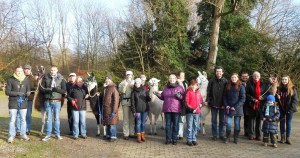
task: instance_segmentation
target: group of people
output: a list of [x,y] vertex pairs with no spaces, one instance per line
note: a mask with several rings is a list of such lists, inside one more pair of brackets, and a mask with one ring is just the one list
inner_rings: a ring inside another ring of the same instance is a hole
[[[220,139],[226,143],[230,142],[233,121],[233,142],[238,144],[238,138],[241,130],[240,123],[242,116],[244,116],[244,129],[245,135],[251,140],[262,140],[266,147],[270,136],[273,147],[277,147],[276,140],[278,129],[278,121],[280,124],[281,143],[292,144],[290,139],[292,123],[293,113],[297,111],[297,91],[288,75],[283,75],[279,84],[275,75],[270,76],[270,81],[266,82],[262,82],[259,72],[255,71],[249,80],[249,73],[243,72],[240,81],[238,73],[233,73],[228,80],[223,77],[223,67],[216,67],[214,77],[210,79],[207,89],[207,97],[204,101],[199,89],[199,83],[194,79],[189,82],[185,81],[185,73],[181,72],[169,75],[168,81],[161,93],[157,92],[150,94],[149,87],[146,82],[146,76],[143,74],[134,79],[132,71],[126,71],[125,78],[118,86],[113,82],[113,78],[111,74],[107,74],[105,78],[104,91],[100,93],[102,100],[103,115],[102,122],[106,127],[106,138],[113,143],[117,137],[116,126],[118,122],[118,113],[119,103],[122,107],[123,115],[123,137],[126,141],[130,138],[136,138],[139,143],[146,141],[145,130],[145,126],[149,110],[149,102],[154,94],[163,101],[163,111],[165,118],[165,127],[166,144],[171,144],[176,145],[179,139],[183,139],[184,127],[183,123],[186,122],[186,135],[187,145],[192,146],[198,144],[196,136],[199,130],[199,117],[202,105],[211,107],[212,139],[215,140]],[[86,101],[89,97],[88,91],[82,77],[78,76],[74,73],[70,73],[67,83],[58,71],[57,66],[51,66],[50,73],[46,74],[39,85],[37,85],[37,78],[32,75],[30,65],[25,65],[24,69],[20,66],[16,68],[14,75],[7,80],[6,93],[9,97],[9,109],[10,119],[8,137],[8,142],[12,143],[16,135],[16,126],[20,131],[21,138],[25,140],[29,140],[31,120],[32,102],[35,89],[39,88],[44,100],[44,108],[47,116],[46,125],[46,136],[41,141],[46,141],[51,138],[52,130],[52,113],[54,118],[54,132],[57,139],[59,140],[63,139],[60,134],[60,120],[59,116],[63,98],[67,97],[67,109],[70,132],[74,139],[78,139],[79,134],[83,139],[87,138],[86,131]],[[16,123],[17,118],[20,118],[20,123]],[[260,134],[263,132],[263,139]]]

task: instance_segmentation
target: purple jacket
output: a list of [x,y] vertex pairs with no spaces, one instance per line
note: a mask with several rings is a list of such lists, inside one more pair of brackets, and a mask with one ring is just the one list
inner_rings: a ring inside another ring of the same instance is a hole
[[[184,90],[182,86],[180,86],[176,81],[176,84],[174,85],[167,84],[164,88],[162,93],[157,95],[157,97],[164,101],[163,106],[163,112],[168,112],[181,113],[182,108],[182,104],[181,106],[184,96]],[[178,98],[175,94],[179,92],[180,93],[180,97]]]

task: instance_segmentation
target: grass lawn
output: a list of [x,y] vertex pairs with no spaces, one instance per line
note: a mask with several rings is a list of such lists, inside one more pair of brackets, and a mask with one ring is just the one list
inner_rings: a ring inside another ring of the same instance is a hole
[[39,134],[39,130],[41,126],[41,122],[40,115],[37,111],[33,110],[32,121],[32,129],[30,137],[30,141],[21,141],[19,137],[16,137],[12,145],[7,143],[7,138],[9,118],[8,115],[0,116],[0,125],[1,129],[0,134],[0,157],[26,157],[30,158],[41,157],[62,157],[63,153],[62,151],[56,143],[54,143],[58,141],[54,141],[42,142],[41,139],[42,138]]

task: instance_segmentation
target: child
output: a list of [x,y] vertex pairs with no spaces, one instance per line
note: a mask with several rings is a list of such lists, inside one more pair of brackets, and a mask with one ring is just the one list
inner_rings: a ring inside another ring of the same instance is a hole
[[269,141],[269,136],[270,134],[271,142],[273,145],[273,147],[277,148],[277,146],[276,141],[277,143],[276,135],[278,131],[278,126],[277,122],[279,119],[280,114],[278,106],[276,106],[275,99],[276,98],[272,95],[268,95],[270,96],[267,96],[267,102],[264,106],[261,114],[261,118],[263,121],[263,125],[262,129],[263,133],[263,138],[264,146],[267,146],[267,144]]

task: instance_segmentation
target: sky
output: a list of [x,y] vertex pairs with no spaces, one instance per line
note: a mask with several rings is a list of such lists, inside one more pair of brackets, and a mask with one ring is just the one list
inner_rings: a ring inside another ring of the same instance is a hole
[[292,0],[293,2],[294,3],[298,5],[300,5],[300,0]]

